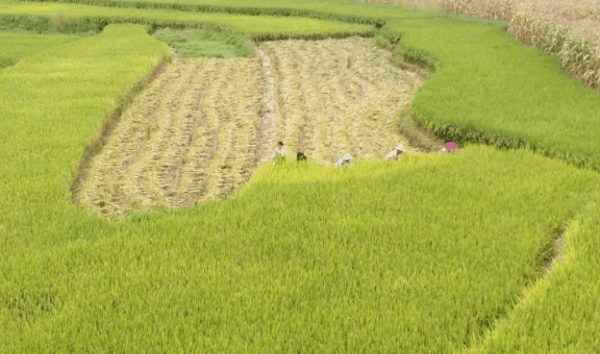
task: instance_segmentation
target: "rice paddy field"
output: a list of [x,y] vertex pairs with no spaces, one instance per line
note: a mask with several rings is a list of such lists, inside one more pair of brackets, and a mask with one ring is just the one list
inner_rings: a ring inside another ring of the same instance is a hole
[[[590,73],[595,57],[566,39],[558,49],[544,46],[552,37],[527,42],[529,17],[493,18],[458,2],[378,4],[350,1],[219,1],[103,2],[0,2],[0,353],[600,353],[600,154],[600,95]],[[272,165],[271,152],[279,140],[285,143],[287,159]],[[399,142],[407,149],[397,160],[382,160]],[[333,164],[346,152],[354,156],[351,167],[335,168]],[[452,141],[458,151],[442,155],[438,151]],[[305,152],[309,161],[295,162],[297,151]],[[480,9],[505,7],[485,1]],[[590,56],[577,65],[568,58]]]

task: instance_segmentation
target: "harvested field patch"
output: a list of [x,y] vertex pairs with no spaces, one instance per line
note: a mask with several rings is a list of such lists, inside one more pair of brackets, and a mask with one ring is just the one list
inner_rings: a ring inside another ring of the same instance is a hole
[[205,201],[224,199],[232,195],[249,180],[260,163],[268,159],[276,141],[284,141],[290,157],[301,151],[310,159],[324,166],[334,164],[344,153],[350,153],[356,160],[381,159],[399,143],[405,145],[407,152],[418,152],[398,131],[395,121],[397,113],[407,107],[424,79],[414,73],[393,67],[388,61],[390,52],[374,46],[371,39],[355,37],[349,39],[312,41],[292,40],[262,43],[255,58],[180,58],[173,52],[173,62],[126,109],[104,147],[93,160],[87,178],[75,197],[76,201],[107,217],[120,217],[131,211],[148,211],[162,207],[189,207]]
[[141,93],[123,113],[121,119],[102,150],[94,159],[87,178],[76,199],[88,207],[106,216],[115,217],[121,216],[132,210],[149,210],[159,207],[189,207],[206,200],[220,199],[229,195],[250,178],[252,170],[256,165],[254,157],[257,131],[252,123],[256,119],[262,97],[260,72],[256,59],[240,58],[181,58],[173,56],[172,64]]
[[409,152],[417,152],[415,148],[410,147],[407,139],[399,134],[394,122],[397,112],[410,104],[418,87],[425,81],[417,74],[394,67],[389,62],[389,51],[376,47],[371,39],[353,37],[342,40],[329,39],[317,41],[291,40],[261,43],[261,47],[266,48],[272,59],[276,84],[275,99],[276,140],[282,140],[291,152],[301,151],[310,159],[322,165],[334,164],[344,153],[349,153],[356,159],[381,159],[399,143],[404,144]]

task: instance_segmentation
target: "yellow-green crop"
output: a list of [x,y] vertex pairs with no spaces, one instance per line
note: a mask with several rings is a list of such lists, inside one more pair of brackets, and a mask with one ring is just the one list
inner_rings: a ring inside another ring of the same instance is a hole
[[83,19],[89,17],[121,18],[128,20],[139,18],[145,18],[158,21],[209,23],[235,27],[242,32],[258,34],[266,32],[273,34],[340,32],[365,31],[370,27],[364,25],[350,24],[339,22],[293,17],[235,15],[216,13],[193,13],[177,11],[133,9],[71,4],[57,3],[0,2],[0,15],[30,15],[44,17],[54,16],[59,13],[66,19]]
[[13,65],[21,58],[33,54],[46,48],[71,42],[77,40],[78,38],[70,36],[58,35],[54,36],[44,35],[31,35],[11,33],[0,33],[0,43],[1,47],[0,54],[0,68],[11,65]]
[[[324,169],[314,164],[266,164],[237,198],[182,209],[133,214],[120,221],[107,221],[71,203],[69,187],[85,149],[100,135],[102,125],[168,55],[167,45],[151,38],[140,26],[110,25],[101,35],[47,48],[0,72],[0,353],[141,352],[171,353],[204,352],[348,352],[453,353],[469,347],[473,352],[591,352],[598,347],[598,218],[600,180],[596,172],[583,170],[522,150],[500,151],[492,147],[468,145],[460,154],[440,156],[402,156],[398,162],[359,162],[347,169]],[[433,60],[439,70],[419,92],[413,108],[430,122],[461,123],[470,117],[477,128],[519,134],[574,153],[589,151],[595,129],[592,94],[573,106],[575,94],[585,92],[571,85],[537,53],[517,46],[496,27],[451,20],[418,20],[398,22],[388,31],[406,34],[404,52],[394,52],[416,60]],[[541,279],[554,239],[567,230],[568,245],[565,259],[547,281]],[[486,68],[520,67],[523,80],[512,85],[506,72]],[[590,120],[567,124],[569,103],[576,114],[589,114]],[[557,121],[543,129],[534,120],[554,111]],[[511,53],[527,53],[529,62],[502,55],[501,47]],[[509,90],[530,80],[531,85],[522,85],[522,97],[515,97]],[[579,138],[569,148],[562,134]],[[564,87],[563,95],[553,95],[555,84]],[[547,93],[534,94],[541,86]]]

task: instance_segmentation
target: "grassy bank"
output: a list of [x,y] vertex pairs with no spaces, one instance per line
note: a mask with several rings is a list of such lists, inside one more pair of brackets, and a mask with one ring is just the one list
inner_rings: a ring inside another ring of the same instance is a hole
[[600,114],[596,108],[600,102],[600,93],[581,84],[562,70],[558,60],[534,48],[523,46],[507,34],[505,25],[473,27],[469,22],[455,22],[449,31],[447,20],[430,20],[425,29],[421,21],[390,21],[388,30],[401,32],[404,36],[397,49],[398,55],[402,56],[402,47],[415,48],[434,55],[439,72],[421,88],[412,104],[414,119],[448,141],[466,141],[493,144],[500,147],[518,148],[526,146],[547,156],[556,157],[577,165],[595,169],[600,169],[600,155],[597,148],[600,131]]

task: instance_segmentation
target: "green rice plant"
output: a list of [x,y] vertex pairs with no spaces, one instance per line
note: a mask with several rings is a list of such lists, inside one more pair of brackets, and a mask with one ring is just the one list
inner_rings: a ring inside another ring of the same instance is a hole
[[[18,66],[0,72],[0,116],[10,121],[0,129],[1,150],[0,221],[1,262],[0,287],[0,352],[92,352],[186,352],[193,351],[262,353],[276,347],[283,352],[449,352],[546,352],[548,346],[591,353],[597,346],[597,245],[600,180],[596,172],[582,170],[524,149],[500,151],[493,147],[467,145],[461,153],[449,156],[403,155],[397,162],[358,161],[350,168],[339,169],[288,161],[262,165],[249,184],[233,198],[182,209],[132,213],[120,221],[110,221],[72,204],[70,185],[85,154],[101,147],[103,126],[111,115],[117,114],[168,54],[166,45],[148,36],[142,26],[110,25],[98,36],[47,48],[34,55],[22,56]],[[506,35],[501,24],[483,24],[462,18],[434,16],[409,20],[422,12],[333,1],[328,11],[356,19],[360,10],[374,22],[385,18],[385,30],[402,34],[403,47],[415,50],[412,56],[440,70],[419,90],[412,107],[416,120],[442,134],[462,136],[473,130],[493,144],[512,147],[525,140],[531,148],[598,166],[597,141],[598,95],[560,72],[557,62],[535,48],[524,47]],[[568,240],[565,259],[547,279],[542,279],[551,245],[564,232]],[[253,18],[256,33],[277,39],[289,33],[267,25]],[[263,11],[271,2],[229,3],[247,11]],[[53,4],[40,3],[30,11],[54,11]],[[168,11],[147,12],[149,24]],[[112,201],[98,197],[106,209],[120,208]],[[225,152],[215,157],[215,166],[224,167]],[[29,4],[1,4],[1,11]],[[295,9],[317,3],[289,3]],[[295,35],[322,36],[323,31]]]
[[166,29],[164,30],[159,30],[154,33],[154,37],[167,43],[175,49],[181,57],[249,57],[254,56],[253,43],[249,38],[237,33],[230,33],[205,31],[199,30],[173,31]]
[[34,35],[11,33],[0,33],[0,41],[2,44],[2,50],[0,54],[0,61],[5,62],[4,66],[12,65],[22,58],[51,47],[77,41],[79,38],[75,36],[59,35]]
[[550,54],[556,54],[560,60],[561,64],[571,75],[579,80],[586,85],[595,88],[600,88],[600,51],[583,38],[574,38],[565,27],[555,25],[540,18],[530,17],[522,13],[517,13],[510,25],[509,32],[516,38],[523,43],[532,45]]
[[14,65],[16,62],[16,60],[12,58],[0,58],[0,69]]
[[352,61],[352,59],[353,58],[349,57],[347,59],[347,68],[350,69]]
[[[594,197],[587,203],[584,212],[572,221],[566,234],[563,260],[557,265],[548,278],[539,281],[519,298],[519,303],[512,312],[510,322],[504,319],[498,320],[483,342],[460,352],[464,354],[506,352],[521,350],[532,353],[543,353],[550,347],[571,348],[582,351],[593,351],[596,345],[593,341],[587,344],[579,339],[587,336],[588,331],[598,331],[597,324],[587,322],[590,310],[588,305],[595,302],[595,275],[600,269],[594,259],[598,259],[597,235],[600,230],[600,211],[598,207],[600,199]],[[572,309],[565,311],[562,305],[573,299],[577,299],[577,304]],[[552,328],[568,328],[568,335],[556,336]],[[518,329],[533,329],[526,334]],[[580,321],[586,322],[583,326]]]
[[[600,158],[592,142],[596,134],[587,123],[599,113],[593,108],[597,103],[597,94],[561,72],[559,62],[536,49],[520,45],[492,26],[477,27],[480,33],[487,32],[491,35],[485,45],[474,47],[461,46],[465,60],[471,60],[471,64],[460,64],[451,53],[459,49],[457,41],[452,50],[444,53],[441,41],[450,41],[449,33],[445,30],[436,33],[434,23],[441,20],[431,20],[427,35],[416,40],[410,35],[420,27],[403,22],[402,29],[405,34],[402,47],[419,47],[421,51],[436,54],[439,76],[434,76],[426,86],[422,87],[411,105],[416,114],[428,113],[428,120],[435,119],[440,122],[454,122],[461,126],[469,122],[475,123],[480,131],[493,127],[501,131],[502,136],[512,141],[507,145],[515,147],[520,141],[518,137],[523,136],[555,146],[563,157],[570,149],[576,149],[595,160]],[[561,107],[572,107],[568,109],[557,109],[556,104],[547,100],[552,95],[561,95]],[[458,33],[461,27],[469,25],[457,21],[454,30]],[[462,32],[464,37],[480,35],[468,28],[470,32]],[[561,134],[548,134],[550,126]],[[480,98],[472,95],[473,90],[481,93]],[[533,111],[529,110],[534,101],[537,108]],[[533,75],[536,80],[527,80],[528,75]],[[390,30],[394,28],[395,23],[389,22]],[[502,145],[501,139],[492,139]],[[494,98],[482,99],[483,95]],[[456,65],[450,70],[448,65]],[[450,77],[455,81],[451,84]]]
[[[510,21],[507,31],[524,44],[532,45],[550,54],[560,54],[562,64],[569,73],[584,84],[593,88],[600,88],[600,56],[596,47],[595,53],[591,53],[590,47],[577,49],[577,42],[584,39],[573,39],[566,27],[556,25],[544,18],[533,17],[522,12],[513,13],[514,1],[485,1],[481,3],[470,2],[461,0],[441,0],[440,2],[445,9],[456,14],[465,14],[474,15],[484,19]],[[567,11],[562,15],[572,19],[584,18],[589,15],[597,17],[597,10],[585,9],[576,16],[574,10]],[[573,62],[572,57],[582,58],[586,63],[582,65]],[[473,7],[477,4],[477,8]]]
[[381,48],[385,48],[389,46],[391,42],[384,37],[380,35],[377,35],[374,39],[375,45]]
[[258,19],[254,16],[244,15],[230,15],[218,13],[209,14],[162,10],[132,9],[60,3],[2,3],[0,5],[0,15],[24,15],[46,17],[54,16],[56,23],[56,28],[66,28],[78,19],[87,18],[99,21],[103,18],[108,19],[111,23],[124,21],[155,25],[167,22],[170,27],[181,28],[193,25],[198,26],[204,22],[216,24],[230,28],[235,27],[239,31],[249,34],[257,34],[268,31],[274,39],[297,34],[310,35],[341,32],[359,33],[372,31],[369,26],[356,24],[352,25],[336,21],[319,20],[306,18],[298,18],[267,16]]
[[[300,17],[327,20],[342,21],[347,23],[362,24],[382,28],[385,23],[384,18],[401,16],[405,18],[419,18],[423,16],[423,11],[407,8],[396,8],[392,13],[385,11],[379,6],[370,6],[370,4],[361,4],[344,0],[329,0],[324,7],[321,0],[309,0],[301,2],[293,1],[283,1],[277,0],[273,1],[249,0],[245,1],[235,0],[222,1],[218,0],[211,0],[203,1],[201,5],[195,0],[186,0],[175,3],[166,2],[142,1],[125,0],[115,3],[122,7],[150,10],[174,10],[179,12],[220,14],[224,13],[229,14],[256,16]],[[104,0],[79,0],[79,4],[97,5],[104,6]],[[443,16],[443,13],[439,12],[435,16]]]
[[72,24],[72,19],[66,16],[64,12],[60,11],[50,16],[52,23],[55,28],[56,29],[60,31],[64,30],[66,26],[68,26]]
[[435,56],[430,53],[424,51],[401,43],[397,46],[395,48],[390,59],[392,64],[400,66],[405,63],[410,63],[415,64],[423,68],[426,68],[432,71],[436,71],[437,65]]

